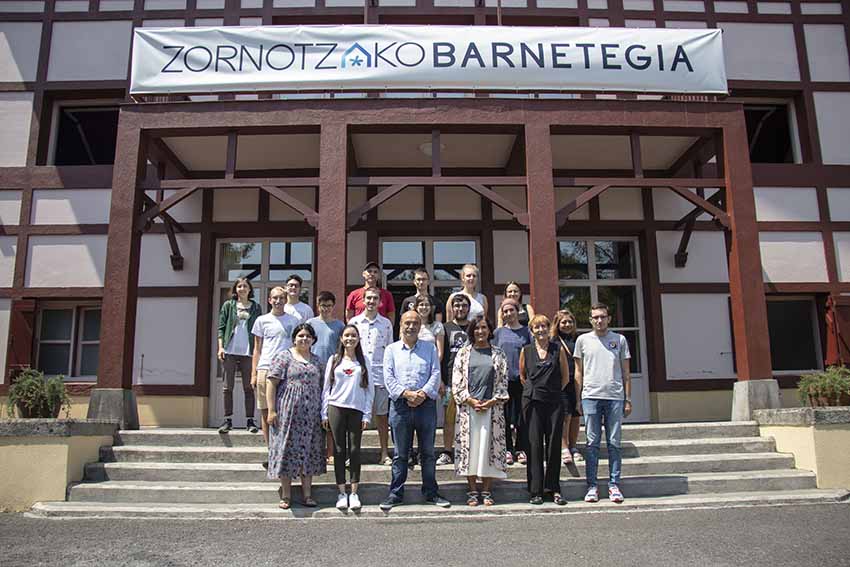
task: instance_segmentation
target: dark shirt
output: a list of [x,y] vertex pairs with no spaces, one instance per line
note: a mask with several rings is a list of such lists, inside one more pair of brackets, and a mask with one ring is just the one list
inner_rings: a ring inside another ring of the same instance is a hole
[[575,350],[575,344],[576,340],[574,336],[562,335],[559,332],[559,337],[554,338],[552,342],[563,348],[561,341],[562,339],[567,348],[566,356],[568,361],[570,382],[565,388],[569,387],[573,387],[575,376],[575,359],[572,357]]
[[444,384],[449,385],[452,379],[452,370],[457,352],[468,342],[468,337],[464,327],[459,326],[453,322],[448,322],[444,324],[445,336],[445,347],[443,359],[442,379]]
[[546,402],[561,402],[561,378],[560,357],[561,345],[549,342],[546,358],[541,360],[538,356],[536,346],[532,344],[524,347],[524,354],[526,373],[526,380],[523,391],[523,399]]
[[[445,312],[444,307],[441,301],[435,297],[429,294],[428,297],[432,306],[431,315],[431,321],[436,320],[436,315],[439,314],[443,316],[443,320],[445,321]],[[417,297],[415,294],[407,297],[402,301],[399,316],[406,312],[413,309]]]
[[525,326],[515,330],[505,326],[495,329],[493,343],[505,352],[507,361],[509,380],[514,381],[519,380],[519,357],[521,349],[531,343],[532,339],[529,329]]
[[527,327],[530,320],[529,315],[527,309],[527,304],[520,304],[518,315],[518,323],[523,326]]

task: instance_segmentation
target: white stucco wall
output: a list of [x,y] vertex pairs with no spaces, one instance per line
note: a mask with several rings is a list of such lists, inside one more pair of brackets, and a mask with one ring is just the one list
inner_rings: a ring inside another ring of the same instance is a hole
[[603,192],[599,197],[600,213],[601,220],[643,220],[643,214],[642,196],[641,189],[612,187]]
[[814,81],[850,81],[850,62],[848,62],[848,51],[844,27],[839,24],[820,25],[806,24],[804,28],[804,32],[811,78]]
[[661,299],[662,306],[667,378],[671,380],[692,379],[712,379],[735,378],[728,299],[728,294],[662,294]]
[[828,204],[830,215],[830,219],[834,221],[850,221],[850,187],[831,187],[827,189]]
[[792,24],[738,23],[722,23],[718,26],[723,29],[724,52],[728,79],[780,81],[798,81],[800,77],[798,68],[794,33]]
[[[490,188],[495,192],[505,198],[518,207],[523,211],[527,211],[527,199],[526,188],[523,186],[500,186]],[[509,220],[513,218],[511,214],[505,211],[496,205],[492,207],[494,220]]]
[[259,189],[215,189],[214,196],[213,219],[217,222],[234,222],[238,221],[249,222],[256,221],[258,217],[258,211]]
[[[582,193],[588,189],[583,187],[555,187],[555,203],[556,211],[562,208],[579,197]],[[567,219],[576,220],[589,220],[589,204],[585,204],[570,215]]]
[[[303,221],[304,217],[299,213],[270,194],[269,199],[269,217],[271,221]],[[286,193],[316,211],[316,188],[308,187],[299,188],[293,187],[283,189]]]
[[106,80],[126,78],[132,32],[132,21],[86,21],[84,22],[57,22],[53,24],[48,71],[48,80],[54,81],[73,80]]
[[21,191],[10,190],[8,191],[0,191],[0,225],[5,226],[13,226],[18,225],[20,221],[21,199]]
[[724,234],[720,231],[694,231],[688,244],[688,259],[685,268],[675,268],[674,257],[680,243],[682,231],[657,231],[657,245],[660,283],[728,283],[728,264],[726,256]]
[[[654,216],[655,220],[678,220],[692,211],[695,207],[693,204],[671,190],[666,188],[653,188],[652,192]],[[715,193],[716,189],[709,188],[704,191],[706,199]],[[698,217],[698,220],[710,220],[710,217],[704,213]],[[692,188],[688,190],[696,195],[696,190]]]
[[850,164],[850,123],[850,92],[813,92],[818,130],[824,164],[834,164],[845,165]]
[[13,285],[14,271],[16,262],[17,240],[17,236],[0,236],[0,287],[10,287]]
[[838,276],[840,281],[845,282],[850,281],[850,232],[837,232],[833,234]]
[[367,263],[367,235],[366,231],[353,231],[348,233],[347,238],[347,252],[346,283],[349,285],[363,285],[362,268]]
[[493,242],[494,254],[493,263],[495,284],[502,284],[512,280],[521,283],[529,283],[529,261],[528,236],[526,231],[493,231]]
[[29,92],[2,92],[0,96],[0,136],[0,167],[13,166],[26,166],[28,146],[32,113],[33,93]]
[[424,220],[424,187],[412,186],[404,189],[382,204],[378,208],[378,220]]
[[41,23],[27,22],[0,22],[0,82],[17,82],[34,81],[36,77],[41,35]]
[[37,190],[33,192],[32,224],[108,224],[109,220],[111,197],[111,189],[90,189],[80,190],[53,189],[49,190]]
[[[481,199],[479,195],[470,189],[463,187],[437,187],[435,190],[435,220],[481,220]],[[494,209],[499,208],[494,205]]]
[[795,221],[802,222],[820,220],[816,188],[782,187],[755,187],[754,191],[756,210],[756,217],[758,221]]
[[[190,385],[194,383],[194,371],[197,316],[197,298],[145,298],[138,299],[134,353],[133,384],[181,384]],[[168,332],[163,332],[163,327],[167,327]]]
[[828,282],[828,277],[826,267],[825,255],[821,233],[817,232],[761,232],[759,235],[764,282]]
[[78,235],[76,236],[30,236],[28,242],[28,259],[24,284],[28,287],[103,287],[107,242],[107,235]]
[[139,286],[197,286],[199,281],[200,234],[179,233],[175,235],[182,255],[184,259],[184,266],[182,271],[173,271],[170,260],[171,250],[167,235],[146,233],[142,236],[139,279]]
[[[179,222],[192,223],[201,222],[202,218],[203,200],[203,190],[199,190],[172,207],[166,212]],[[151,199],[156,199],[156,191],[147,191],[146,193]],[[167,189],[164,193],[164,199],[172,195],[175,191]]]

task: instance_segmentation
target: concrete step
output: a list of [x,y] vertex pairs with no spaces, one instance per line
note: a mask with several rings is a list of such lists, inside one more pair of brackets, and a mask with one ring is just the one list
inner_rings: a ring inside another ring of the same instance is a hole
[[[249,504],[272,503],[277,502],[277,482],[250,483],[246,482],[181,482],[107,481],[103,482],[71,484],[67,500],[74,502],[97,502],[130,503],[152,502],[182,504]],[[734,492],[761,492],[811,489],[816,488],[815,476],[812,472],[793,470],[774,470],[628,477],[622,480],[621,486],[627,497],[641,497]],[[504,502],[519,502],[527,500],[526,483],[521,480],[504,480],[495,484],[494,493],[497,499]],[[377,504],[387,495],[388,483],[369,483],[360,486],[361,500],[370,505]],[[467,487],[464,481],[441,482],[440,491],[443,496],[456,503],[464,502]],[[561,482],[563,494],[569,500],[578,500],[584,495],[585,483],[583,479],[572,479]],[[320,484],[313,487],[313,496],[324,503],[334,503],[337,490],[333,484]],[[422,503],[422,497],[417,483],[411,482],[406,492],[409,502]],[[600,490],[605,495],[606,485],[600,478]]]
[[[257,463],[184,463],[113,462],[109,463],[93,463],[86,466],[85,479],[89,481],[152,481],[257,482],[266,480],[266,471]],[[629,476],[790,469],[794,466],[793,456],[779,453],[727,454],[646,457],[624,459],[623,474]],[[377,482],[388,483],[391,475],[390,467],[377,464],[368,464],[361,467],[361,483]],[[584,477],[586,464],[582,462],[575,465],[562,467],[561,479]],[[457,479],[453,465],[437,466],[437,479],[441,482]],[[525,479],[526,467],[519,465],[508,466],[508,478],[518,480]],[[334,484],[333,466],[329,464],[327,473],[315,478],[313,482]],[[408,474],[411,481],[419,482],[421,478],[421,468],[417,467]],[[599,473],[602,477],[608,474],[607,462],[603,460],[600,464]]]
[[206,520],[323,518],[347,519],[366,518],[411,518],[431,516],[447,517],[461,515],[522,515],[548,513],[571,514],[602,512],[631,512],[691,508],[844,503],[848,502],[850,492],[842,489],[825,490],[809,489],[771,492],[746,492],[694,495],[690,494],[661,497],[629,497],[623,504],[614,504],[604,500],[594,504],[572,501],[566,506],[557,506],[549,502],[537,507],[523,502],[507,503],[498,499],[496,506],[471,508],[459,503],[446,510],[430,505],[405,504],[385,513],[370,502],[358,513],[340,512],[329,502],[321,502],[322,506],[313,510],[296,505],[288,511],[280,510],[275,503],[249,504],[183,504],[161,503],[37,502],[27,515],[31,516],[63,519],[70,518],[133,518]]
[[[241,446],[227,447],[205,446],[156,446],[131,445],[125,446],[101,447],[100,460],[104,462],[207,462],[230,463],[258,463],[266,460],[267,450],[261,446]],[[737,438],[652,440],[628,442],[622,443],[621,452],[623,457],[740,453],[762,453],[775,451],[774,439],[757,437],[741,437]],[[380,456],[380,449],[373,447],[362,448],[362,457],[364,464],[377,463]],[[603,443],[601,454],[607,457],[607,451]],[[584,445],[578,444],[579,449],[584,451]]]
[[[254,447],[263,445],[262,434],[251,434],[243,430],[234,430],[226,435],[218,434],[216,429],[160,428],[148,428],[139,430],[126,430],[118,432],[117,445],[168,446]],[[629,441],[710,438],[751,437],[759,436],[757,422],[706,422],[700,423],[666,424],[640,424],[623,426],[623,438]],[[365,447],[378,447],[377,430],[366,430],[361,444]],[[435,443],[438,448],[443,445],[442,431],[438,430]],[[585,439],[583,429],[579,438],[582,443]]]

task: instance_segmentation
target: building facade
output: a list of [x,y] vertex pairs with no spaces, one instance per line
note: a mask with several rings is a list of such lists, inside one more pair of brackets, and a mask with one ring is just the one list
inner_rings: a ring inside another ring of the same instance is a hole
[[[633,355],[635,421],[727,419],[735,380],[777,378],[787,406],[798,403],[793,388],[799,373],[823,367],[827,354],[827,303],[843,328],[843,296],[850,293],[850,70],[848,59],[850,2],[652,0],[504,0],[502,7],[474,0],[241,0],[1,0],[0,7],[0,297],[0,396],[17,368],[28,365],[66,377],[81,415],[94,388],[134,390],[142,424],[199,426],[218,421],[222,412],[220,370],[214,357],[216,313],[234,277],[251,276],[260,301],[292,272],[303,276],[307,301],[324,288],[337,294],[339,317],[345,293],[360,286],[362,265],[376,259],[398,303],[412,288],[412,270],[423,264],[433,275],[434,294],[444,298],[459,285],[459,268],[468,261],[481,266],[481,289],[496,306],[508,281],[517,281],[537,313],[570,307],[584,326],[591,302],[613,305],[613,328],[627,335]],[[724,98],[626,93],[356,92],[249,93],[129,98],[128,83],[132,29],[138,27],[328,24],[365,24],[722,28],[730,95]]]

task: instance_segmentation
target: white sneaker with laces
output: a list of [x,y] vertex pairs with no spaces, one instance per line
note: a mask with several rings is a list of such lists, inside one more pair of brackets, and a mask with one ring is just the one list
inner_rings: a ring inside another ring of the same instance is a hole
[[339,493],[337,501],[336,508],[342,511],[347,510],[349,506],[349,496],[344,493]]
[[352,510],[359,510],[361,507],[361,503],[358,494],[350,494],[349,497],[349,508]]
[[598,489],[596,486],[589,487],[583,500],[590,503],[598,502],[599,498],[598,497]]

